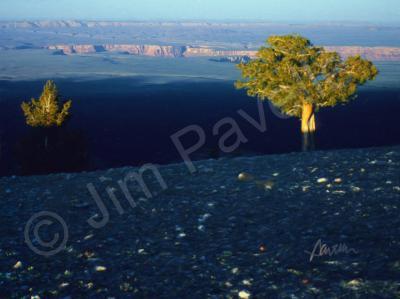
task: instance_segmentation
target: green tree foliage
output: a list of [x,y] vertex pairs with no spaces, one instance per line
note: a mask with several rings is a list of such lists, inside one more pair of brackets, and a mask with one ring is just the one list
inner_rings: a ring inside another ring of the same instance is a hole
[[297,35],[286,35],[284,36],[270,36],[267,41],[269,47],[260,47],[256,59],[238,65],[244,80],[235,83],[236,88],[245,88],[249,96],[257,97],[262,100],[269,99],[282,113],[302,119],[302,133],[309,134],[315,131],[315,121],[314,114],[320,107],[332,107],[339,103],[345,103],[356,96],[357,86],[375,78],[378,72],[373,63],[358,56],[350,57],[343,61],[337,52],[328,52],[322,47],[313,46],[309,40]]
[[49,80],[45,85],[42,94],[38,100],[32,98],[30,102],[23,102],[21,106],[22,109],[26,118],[26,123],[33,127],[40,127],[49,128],[55,126],[61,126],[69,115],[69,111],[71,107],[72,101],[70,100],[63,103],[61,108],[60,97],[56,86],[54,82]]

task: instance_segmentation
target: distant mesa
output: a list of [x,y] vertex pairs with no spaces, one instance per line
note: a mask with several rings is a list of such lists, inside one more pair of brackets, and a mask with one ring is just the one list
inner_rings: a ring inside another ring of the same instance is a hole
[[[66,55],[79,54],[86,54],[104,52],[108,52],[121,53],[139,56],[162,57],[221,57],[213,60],[220,62],[227,62],[236,63],[245,62],[256,57],[257,50],[223,50],[206,47],[180,46],[147,45],[127,44],[111,44],[97,45],[85,44],[67,45],[61,44],[48,46],[47,49],[55,51],[54,54],[60,55],[62,53]],[[374,61],[400,61],[400,48],[394,47],[370,47],[348,46],[327,46],[325,49],[338,52],[344,58],[356,55],[360,55],[365,58]]]
[[112,52],[135,55],[139,56],[166,57],[183,57],[187,47],[181,46],[170,46],[148,45],[120,44],[106,44],[104,45],[54,45],[47,47],[47,49],[57,51],[62,51],[65,55],[78,54],[86,54],[104,52]]

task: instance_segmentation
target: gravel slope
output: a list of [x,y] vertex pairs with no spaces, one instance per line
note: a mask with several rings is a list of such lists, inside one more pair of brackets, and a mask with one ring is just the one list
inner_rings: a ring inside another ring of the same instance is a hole
[[[149,170],[144,177],[152,196],[145,197],[138,184],[131,182],[127,184],[136,206],[132,208],[117,183],[136,168],[111,169],[107,171],[77,174],[60,174],[45,176],[0,178],[0,198],[2,206],[0,213],[0,298],[267,298],[400,298],[400,147],[356,150],[348,150],[201,161],[195,163],[198,172],[190,174],[184,163],[159,167],[160,174],[168,187],[162,188]],[[45,257],[31,250],[25,241],[24,232],[25,228],[32,247],[47,251],[57,249],[64,235],[60,223],[42,223],[36,238],[32,226],[26,227],[28,221],[36,212],[50,211],[58,214],[65,221],[68,237],[65,248],[55,255]],[[101,228],[95,229],[86,221],[94,215],[101,214],[86,184],[93,184],[109,211],[109,221]],[[40,240],[49,242],[57,231],[59,239],[52,247],[40,246]],[[109,194],[114,194],[114,205],[107,192],[107,186]],[[315,255],[310,255],[316,245]]]

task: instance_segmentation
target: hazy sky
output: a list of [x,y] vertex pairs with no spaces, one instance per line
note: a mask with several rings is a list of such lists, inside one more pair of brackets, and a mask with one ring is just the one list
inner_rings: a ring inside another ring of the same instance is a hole
[[103,19],[126,20],[141,20],[145,19],[158,20],[250,20],[283,21],[295,22],[336,21],[358,21],[380,23],[400,23],[400,0],[0,0],[0,19]]

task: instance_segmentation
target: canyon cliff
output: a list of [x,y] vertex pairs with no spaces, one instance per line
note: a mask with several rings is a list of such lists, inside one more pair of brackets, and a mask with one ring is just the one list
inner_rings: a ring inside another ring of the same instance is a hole
[[[140,56],[163,57],[248,57],[255,58],[257,51],[253,50],[223,50],[206,47],[178,46],[147,45],[125,44],[83,45],[66,45],[65,44],[48,46],[47,49],[52,50],[65,55],[78,54],[86,54],[102,52],[113,52],[122,53]],[[329,51],[337,51],[344,59],[350,56],[359,55],[367,59],[375,61],[400,61],[400,48],[394,47],[369,47],[347,46],[328,46],[324,48]]]
[[155,56],[166,57],[182,57],[187,47],[171,46],[149,45],[121,44],[105,44],[103,45],[53,45],[46,48],[52,50],[61,51],[64,55],[79,54],[86,54],[102,52],[114,52],[123,53],[140,56],[150,56],[157,57]]

